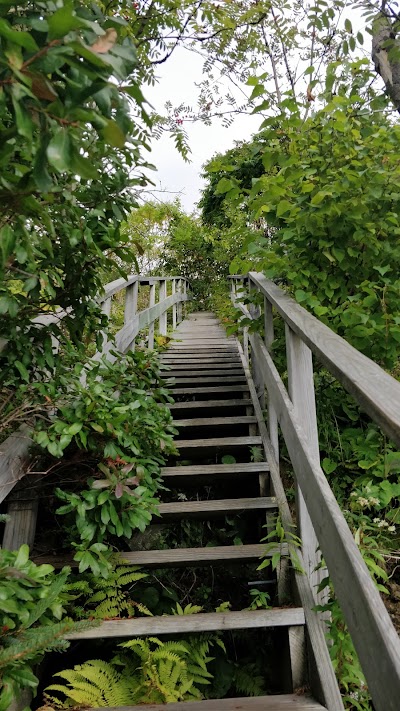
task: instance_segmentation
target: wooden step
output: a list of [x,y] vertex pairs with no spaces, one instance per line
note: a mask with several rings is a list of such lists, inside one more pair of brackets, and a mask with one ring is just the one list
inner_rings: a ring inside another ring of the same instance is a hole
[[190,516],[202,518],[219,515],[228,515],[234,512],[259,511],[273,509],[277,509],[277,501],[275,497],[255,497],[251,498],[212,500],[180,501],[160,504],[158,508],[160,515],[164,518]]
[[244,392],[249,392],[249,385],[236,384],[238,385],[229,385],[202,387],[196,387],[195,392],[192,387],[172,387],[169,392],[173,395],[187,395],[192,396],[198,394],[206,394],[211,393],[215,394],[219,393]]
[[194,356],[198,356],[202,355],[210,357],[210,356],[225,355],[230,355],[236,357],[238,353],[237,348],[221,346],[215,347],[210,346],[208,347],[194,347],[180,343],[178,343],[168,349],[168,353],[175,357],[175,354],[186,356],[187,355]]
[[246,462],[242,463],[224,464],[190,465],[168,467],[162,468],[162,477],[181,477],[204,476],[216,477],[226,476],[249,475],[269,472],[269,466],[267,462]]
[[183,369],[184,366],[188,369],[195,369],[200,367],[200,370],[216,368],[221,369],[221,368],[242,367],[242,363],[234,356],[227,358],[205,358],[197,357],[199,358],[191,357],[190,359],[186,356],[179,358],[173,358],[160,360],[163,369],[167,367],[174,369]]
[[154,636],[163,635],[235,630],[240,629],[252,629],[303,626],[305,621],[303,608],[276,608],[267,610],[231,612],[227,613],[201,613],[190,615],[171,615],[104,621],[97,627],[80,632],[66,635],[66,639],[72,640],[134,637],[148,635]]
[[180,353],[172,354],[168,353],[160,357],[160,359],[163,364],[172,362],[181,363],[186,362],[192,364],[199,362],[202,363],[209,363],[213,364],[216,362],[226,363],[237,362],[241,364],[241,360],[238,354],[229,352],[227,353],[224,352],[213,355],[208,355],[200,353],[199,354],[190,352],[191,353]]
[[175,371],[174,374],[168,373],[168,379],[171,378],[173,387],[184,385],[193,385],[191,386],[203,385],[206,383],[219,383],[222,385],[233,383],[239,383],[241,384],[247,382],[246,378],[244,374],[227,376],[227,375],[198,376],[187,374],[179,374],[178,377]]
[[212,400],[183,402],[179,402],[168,405],[169,409],[173,411],[177,410],[194,409],[202,409],[221,408],[225,407],[233,409],[236,407],[241,407],[252,406],[252,400],[248,398],[241,399]]
[[230,373],[232,371],[234,376],[237,373],[244,373],[241,362],[237,361],[226,363],[199,363],[194,363],[163,363],[163,365],[170,367],[172,371],[187,371],[191,372],[195,375],[203,371],[207,371],[211,374],[216,375],[222,375]]
[[[298,694],[279,695],[217,699],[203,700],[203,701],[168,703],[167,708],[165,704],[154,704],[147,706],[148,711],[191,711],[327,711],[325,706],[323,706],[309,696],[305,696]],[[106,711],[143,711],[146,707],[142,705],[137,705],[133,706],[115,707]],[[105,711],[105,709],[92,708],[86,711]]]
[[201,456],[210,451],[222,451],[226,452],[253,446],[262,446],[262,440],[260,436],[241,436],[239,437],[227,437],[186,440],[175,440],[174,444],[181,454],[183,452],[193,454],[195,453]]
[[244,378],[245,374],[241,368],[225,368],[222,370],[209,370],[207,371],[191,370],[186,367],[184,370],[175,370],[175,368],[164,373],[165,377],[172,378],[191,378],[194,380],[198,380],[198,378],[215,378],[219,377],[230,378]]
[[[120,557],[126,564],[144,567],[160,568],[169,567],[201,567],[211,565],[225,564],[229,562],[247,562],[257,560],[263,557],[270,557],[278,551],[285,557],[289,552],[286,544],[266,550],[266,546],[261,544],[246,544],[235,546],[214,546],[199,548],[180,548],[160,550],[140,551],[124,551],[119,553]],[[57,569],[67,565],[78,568],[78,563],[74,562],[72,553],[61,556],[33,556],[32,558],[36,564],[50,564]]]
[[245,415],[243,416],[211,417],[197,418],[193,418],[174,420],[174,427],[178,428],[178,429],[194,427],[208,427],[227,426],[253,424],[257,423],[257,418],[254,416],[249,416]]

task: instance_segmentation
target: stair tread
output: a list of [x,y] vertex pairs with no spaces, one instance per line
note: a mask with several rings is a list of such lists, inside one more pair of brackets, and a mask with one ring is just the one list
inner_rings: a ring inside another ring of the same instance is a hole
[[[212,546],[200,548],[182,548],[142,551],[123,551],[119,553],[125,564],[161,568],[187,566],[198,567],[231,561],[257,560],[262,557],[271,557],[274,553],[279,551],[284,557],[289,552],[286,543],[267,550],[264,544],[246,544],[236,546]],[[34,556],[33,559],[36,564],[46,563],[58,568],[68,565],[75,567],[79,564],[72,560],[72,554],[61,556]]]
[[200,409],[218,407],[227,407],[232,408],[236,407],[251,406],[253,401],[249,398],[242,398],[244,399],[208,400],[201,401],[179,402],[167,406],[172,410],[187,409]]
[[249,629],[300,626],[305,624],[304,612],[302,608],[292,607],[253,611],[243,611],[223,613],[202,613],[191,615],[169,615],[104,621],[97,627],[80,632],[66,635],[66,639],[94,639],[122,637],[134,637],[144,635],[151,635],[195,633],[210,631],[224,631],[238,629]]
[[172,385],[189,384],[193,385],[209,383],[218,383],[227,384],[235,382],[243,383],[247,381],[244,374],[227,376],[223,375],[218,376],[216,375],[193,377],[193,375],[181,375],[177,378],[175,373],[173,376],[169,372],[167,377],[172,379],[173,381]]
[[250,511],[277,508],[277,501],[275,497],[246,497],[248,498],[232,499],[183,501],[165,503],[158,506],[159,513],[163,516],[177,514],[183,515],[193,513],[198,513],[227,512],[251,510]]
[[196,394],[200,394],[224,392],[245,392],[249,391],[249,385],[244,385],[240,384],[235,385],[217,386],[213,386],[196,388],[195,393],[194,392],[193,388],[183,387],[175,387],[171,388],[170,393],[173,395],[182,395],[186,394],[191,395]]
[[190,418],[174,420],[174,426],[178,428],[186,427],[209,426],[227,425],[246,424],[252,424],[257,423],[257,417],[244,415],[242,416],[210,417]]
[[[171,703],[168,703],[168,707],[164,704],[152,704],[144,706],[142,705],[106,708],[102,707],[101,711],[143,711],[144,708],[148,711],[169,711],[326,711],[326,707],[322,705],[311,697],[297,694],[286,694],[284,695],[279,695],[248,697],[243,697]],[[99,711],[101,709],[93,708],[86,711]]]
[[244,463],[221,464],[201,465],[189,465],[170,467],[164,467],[162,470],[162,476],[211,475],[245,473],[256,473],[256,474],[269,471],[269,466],[267,462],[246,462]]
[[178,450],[182,449],[210,447],[247,446],[260,445],[262,444],[262,440],[260,436],[243,436],[239,437],[220,437],[199,439],[187,440],[175,440],[174,443]]
[[199,371],[213,371],[224,372],[224,370],[239,370],[243,373],[243,368],[241,362],[238,360],[220,363],[211,362],[205,363],[200,363],[196,361],[193,362],[171,363],[162,362],[163,365],[168,365],[170,369],[180,371],[180,370]]
[[205,371],[192,369],[185,366],[185,368],[181,370],[172,369],[164,372],[168,378],[184,378],[189,377],[196,378],[200,378],[220,376],[233,376],[244,377],[244,372],[242,367],[236,366],[233,368],[224,368],[222,369],[209,367]]

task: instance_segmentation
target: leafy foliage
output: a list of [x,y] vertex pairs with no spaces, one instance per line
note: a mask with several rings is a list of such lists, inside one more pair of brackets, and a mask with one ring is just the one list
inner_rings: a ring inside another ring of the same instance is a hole
[[207,670],[207,666],[211,659],[208,655],[209,643],[197,644],[193,650],[187,642],[162,642],[156,638],[130,640],[118,646],[129,652],[122,652],[109,663],[98,660],[91,660],[70,670],[62,671],[57,674],[68,681],[68,685],[53,684],[46,689],[46,693],[55,691],[60,692],[66,697],[65,703],[53,697],[47,697],[47,703],[53,704],[55,708],[67,708],[76,704],[100,707],[114,705],[131,705],[135,703],[163,703],[189,699],[201,699],[202,695],[198,687],[209,683],[211,675]]
[[17,552],[4,550],[0,550],[0,588],[1,610],[0,624],[1,632],[0,655],[0,711],[7,711],[25,687],[35,690],[39,682],[32,668],[41,658],[44,652],[54,649],[65,649],[70,645],[64,638],[68,632],[83,630],[94,624],[86,622],[76,623],[62,615],[66,614],[63,606],[62,591],[69,573],[68,567],[56,575],[52,566],[48,565],[37,566],[29,558],[29,547],[23,544]]

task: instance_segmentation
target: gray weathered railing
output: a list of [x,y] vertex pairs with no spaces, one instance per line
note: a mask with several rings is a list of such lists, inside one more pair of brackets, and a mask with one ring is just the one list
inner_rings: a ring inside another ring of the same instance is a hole
[[[247,276],[231,277],[232,300],[247,318],[254,319],[260,317],[254,308],[248,309],[241,301],[244,294],[255,290],[264,297],[264,339],[244,328],[244,349],[252,365],[255,381],[265,386],[267,393],[269,430],[273,454],[278,462],[278,425],[282,433],[291,459],[298,489],[297,512],[307,573],[313,577],[313,564],[319,562],[315,546],[320,546],[323,555],[370,690],[376,711],[395,711],[399,708],[400,688],[400,641],[343,515],[320,466],[316,409],[314,390],[312,353],[334,375],[366,412],[395,443],[400,444],[400,384],[375,363],[359,352],[303,308],[272,282],[259,273],[250,272]],[[271,346],[274,340],[273,308],[285,321],[288,385],[286,389],[271,356]]]
[[[161,335],[167,335],[168,316],[170,315],[170,324],[173,330],[183,317],[183,305],[189,298],[188,292],[189,282],[183,277],[144,277],[133,275],[126,279],[118,279],[106,285],[103,293],[98,299],[104,313],[110,317],[114,299],[118,299],[124,291],[124,326],[115,334],[114,341],[104,341],[101,353],[96,354],[95,358],[104,355],[110,359],[115,358],[110,351],[116,350],[124,354],[134,347],[137,336],[147,328],[147,347],[152,349],[154,345],[155,324],[158,320],[158,330]],[[30,444],[29,428],[24,426],[0,444],[0,503],[6,497],[15,485],[26,473]],[[34,320],[40,326],[44,327],[60,320],[67,315],[66,312],[60,311],[53,314],[45,314]],[[148,307],[138,311],[138,302],[148,298]],[[0,345],[0,350],[6,348],[7,342],[3,340]],[[141,289],[149,291],[149,295],[141,295]],[[54,345],[55,352],[58,347],[57,341]],[[157,291],[159,299],[156,303]]]

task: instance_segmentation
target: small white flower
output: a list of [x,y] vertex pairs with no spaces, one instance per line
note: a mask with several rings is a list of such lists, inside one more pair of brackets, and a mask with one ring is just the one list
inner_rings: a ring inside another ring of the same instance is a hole
[[375,523],[379,523],[380,521],[380,519],[378,518],[374,518],[373,521]]
[[396,528],[394,525],[390,525],[388,528],[388,531],[391,532],[395,532]]
[[376,498],[374,497],[370,497],[369,500],[370,504],[375,505],[379,505],[380,501]]
[[350,495],[351,497],[355,497],[357,496],[357,492],[353,491],[353,493],[352,491]]

